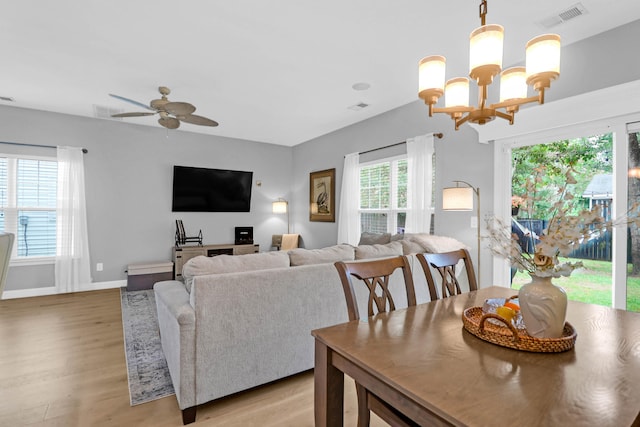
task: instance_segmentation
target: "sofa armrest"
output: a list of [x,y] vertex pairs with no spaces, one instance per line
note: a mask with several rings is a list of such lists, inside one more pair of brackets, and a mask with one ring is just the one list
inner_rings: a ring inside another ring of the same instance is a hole
[[195,386],[195,312],[189,301],[189,295],[183,283],[178,281],[167,281],[157,282],[154,287],[162,347],[167,363],[180,409],[192,407],[196,405]]

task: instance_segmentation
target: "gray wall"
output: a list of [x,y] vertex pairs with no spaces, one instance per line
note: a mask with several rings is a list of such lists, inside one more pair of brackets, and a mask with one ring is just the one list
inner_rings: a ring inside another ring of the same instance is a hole
[[[286,232],[286,216],[271,213],[271,202],[279,197],[288,197],[292,166],[292,148],[185,132],[173,132],[160,128],[14,108],[0,107],[0,141],[50,145],[68,145],[88,148],[88,153],[84,156],[89,239],[93,282],[101,282],[126,279],[125,271],[128,264],[171,259],[171,249],[174,244],[175,220],[182,219],[188,235],[192,235],[202,229],[205,244],[219,244],[234,243],[234,226],[254,226],[254,241],[264,250],[270,250],[271,234]],[[171,213],[172,166],[179,165],[254,171],[250,213]],[[39,266],[17,266],[10,269],[6,290],[27,289],[53,285],[53,265]],[[0,152],[25,152],[55,156],[55,150],[21,148],[0,143]],[[105,264],[102,272],[94,271],[98,262]],[[262,180],[262,187],[255,186],[255,180]]]
[[551,90],[547,92],[546,99],[550,102],[554,100],[589,92],[633,81],[640,79],[640,60],[637,54],[637,42],[640,38],[640,19],[633,22],[570,45],[562,49],[561,55],[561,75],[557,82],[553,82]]

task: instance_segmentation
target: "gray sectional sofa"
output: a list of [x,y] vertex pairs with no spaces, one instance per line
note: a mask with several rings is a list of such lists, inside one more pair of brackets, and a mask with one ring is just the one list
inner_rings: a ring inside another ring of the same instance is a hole
[[[339,245],[322,249],[295,249],[288,252],[269,252],[237,256],[197,257],[185,264],[183,271],[184,281],[162,281],[154,285],[162,345],[185,424],[195,421],[196,406],[204,403],[313,368],[314,362],[314,343],[310,332],[315,329],[347,321],[347,309],[339,277],[333,263],[339,260],[368,259],[409,254],[419,304],[430,300],[424,275],[417,259],[407,252],[438,252],[465,247],[460,242],[437,236],[417,235],[411,241],[409,235],[402,241],[359,246]],[[403,286],[399,275],[391,278],[392,287]],[[406,299],[396,301],[397,308],[406,306]]]

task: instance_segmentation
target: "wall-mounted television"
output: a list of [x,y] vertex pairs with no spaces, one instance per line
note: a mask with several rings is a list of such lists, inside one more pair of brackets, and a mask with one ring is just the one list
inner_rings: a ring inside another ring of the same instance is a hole
[[180,166],[175,165],[173,174],[172,212],[249,212],[250,208],[252,181],[253,172]]

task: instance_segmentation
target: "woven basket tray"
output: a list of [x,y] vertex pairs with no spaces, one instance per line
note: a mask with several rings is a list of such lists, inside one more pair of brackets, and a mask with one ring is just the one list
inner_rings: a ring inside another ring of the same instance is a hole
[[[489,313],[483,313],[482,307],[471,307],[464,311],[462,317],[464,328],[472,334],[481,339],[501,346],[524,351],[535,352],[554,353],[567,351],[574,347],[577,335],[576,331],[570,323],[566,322],[564,327],[563,334],[560,338],[536,338],[531,336],[524,330],[518,330],[509,322],[497,314]],[[497,325],[492,322],[486,322],[490,317],[498,320],[505,325]]]

